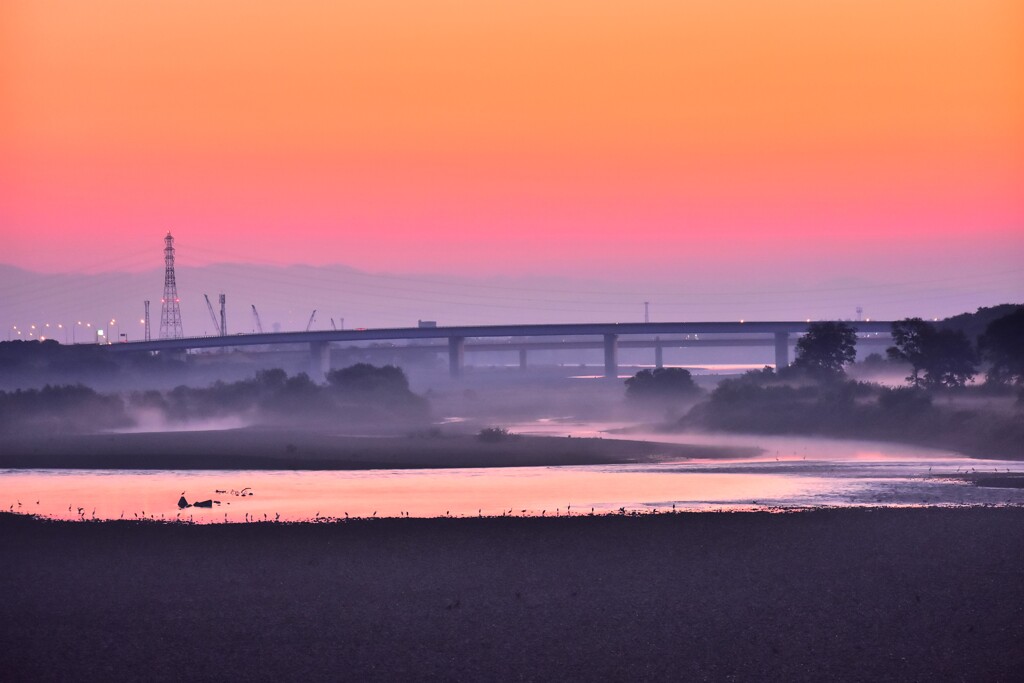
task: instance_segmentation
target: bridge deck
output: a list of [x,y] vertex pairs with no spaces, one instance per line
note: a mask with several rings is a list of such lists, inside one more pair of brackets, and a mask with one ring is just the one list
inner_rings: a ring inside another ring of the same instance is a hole
[[[735,322],[598,323],[578,324],[517,325],[393,328],[245,334],[129,342],[109,346],[110,351],[180,351],[192,349],[283,344],[309,344],[311,355],[311,376],[321,380],[330,366],[329,344],[333,342],[358,342],[447,339],[451,375],[456,377],[461,374],[468,339],[558,337],[563,339],[550,344],[580,348],[579,344],[594,344],[603,348],[605,376],[617,379],[619,338],[626,335],[645,335],[654,339],[624,341],[620,343],[632,347],[648,344],[656,350],[656,365],[661,366],[662,351],[664,347],[685,345],[688,340],[699,346],[698,339],[657,340],[659,336],[680,335],[695,337],[702,335],[733,335],[732,339],[718,339],[719,345],[748,346],[752,335],[763,335],[756,343],[775,345],[776,367],[788,366],[790,335],[805,333],[809,326],[809,321],[743,321]],[[890,335],[892,322],[864,322],[850,323],[862,335]],[[476,345],[519,349],[521,367],[526,367],[526,343],[486,344],[480,342]],[[592,342],[576,339],[589,336],[600,338]]]
[[[584,336],[739,334],[804,334],[810,324],[806,321],[751,321],[743,322],[599,323],[526,325],[464,326],[421,328],[383,328],[359,330],[325,330],[315,331],[245,334],[136,341],[111,345],[111,350],[157,351],[254,345],[402,340],[407,339],[458,339],[503,337]],[[880,321],[849,322],[859,333],[890,334],[892,323]]]

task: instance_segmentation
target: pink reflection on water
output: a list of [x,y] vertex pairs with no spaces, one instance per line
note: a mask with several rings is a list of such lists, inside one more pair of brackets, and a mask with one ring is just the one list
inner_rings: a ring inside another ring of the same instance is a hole
[[[673,501],[697,510],[709,502],[753,504],[760,499],[787,499],[808,495],[829,485],[823,479],[769,474],[688,473],[684,476],[652,472],[620,472],[583,467],[579,468],[539,468],[334,472],[200,471],[176,472],[12,471],[0,476],[0,505],[17,511],[60,519],[182,519],[203,522],[243,521],[247,519],[296,520],[324,517],[410,516],[415,517],[498,515],[589,513],[592,507],[602,510],[670,509]],[[189,508],[179,511],[176,504],[183,491],[189,502],[210,499],[221,501],[211,509]],[[242,497],[216,491],[238,490],[250,486],[255,495]]]

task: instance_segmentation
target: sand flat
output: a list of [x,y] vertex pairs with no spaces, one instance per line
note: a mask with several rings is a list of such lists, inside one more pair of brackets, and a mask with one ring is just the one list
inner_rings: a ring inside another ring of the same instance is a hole
[[367,520],[337,524],[193,526],[119,522],[97,523],[48,522],[0,514],[4,572],[0,572],[0,668],[16,680],[269,680],[292,679],[327,680],[1016,680],[1024,660],[1024,508],[849,509],[783,514],[756,513],[508,519]]

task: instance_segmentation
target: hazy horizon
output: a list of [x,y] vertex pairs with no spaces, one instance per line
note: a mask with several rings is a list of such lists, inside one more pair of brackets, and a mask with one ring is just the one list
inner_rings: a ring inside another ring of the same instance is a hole
[[[273,266],[234,264],[176,265],[177,284],[186,337],[217,334],[202,298],[206,293],[217,310],[217,294],[226,294],[229,334],[255,331],[251,305],[256,305],[265,331],[305,329],[314,308],[318,311],[312,329],[339,327],[413,327],[420,320],[434,320],[440,325],[522,323],[643,321],[647,301],[652,321],[856,319],[858,306],[868,319],[942,318],[1002,303],[1020,303],[1019,281],[1024,270],[1010,269],[1000,272],[962,272],[912,280],[836,276],[825,280],[773,274],[760,281],[731,281],[728,275],[671,283],[651,277],[628,280],[498,275],[483,277],[431,274],[371,273],[347,266]],[[95,329],[115,320],[117,331],[134,341],[143,337],[143,300],[150,300],[152,335],[158,336],[163,279],[162,266],[134,272],[39,274],[0,263],[0,320],[4,325],[3,339],[38,337],[41,332],[60,341],[89,341],[88,322]],[[157,248],[143,258],[159,261],[163,256]],[[74,332],[64,330],[83,322]]]
[[0,316],[5,338],[15,326],[132,320],[138,338],[143,299],[154,301],[154,327],[159,323],[164,233],[175,235],[185,333],[213,332],[201,295],[227,294],[230,332],[252,330],[250,304],[258,306],[266,328],[303,329],[315,308],[321,330],[343,317],[349,327],[471,323],[642,320],[646,300],[653,320],[856,318],[941,317],[1022,298],[1024,290],[1024,80],[1019,76],[1021,7],[1010,0],[899,0],[840,4],[792,0],[770,3],[618,2],[412,3],[145,2],[106,0],[67,4],[11,0],[0,5],[0,262]]

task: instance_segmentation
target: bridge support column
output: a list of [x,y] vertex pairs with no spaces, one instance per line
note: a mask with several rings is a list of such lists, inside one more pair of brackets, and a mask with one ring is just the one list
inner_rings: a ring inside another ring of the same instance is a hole
[[656,337],[655,354],[655,368],[660,369],[664,367],[663,360],[663,348],[660,342],[660,337]]
[[519,368],[522,372],[527,370],[527,351],[524,347],[519,350]]
[[461,376],[464,363],[465,343],[465,338],[461,337],[449,337],[449,361],[450,377],[457,378]]
[[604,334],[604,374],[605,378],[615,380],[618,378],[618,344],[617,346],[618,335],[614,334]]
[[777,371],[789,366],[789,333],[785,332],[776,332],[774,336],[775,338],[775,366]]
[[330,350],[328,342],[310,342],[310,351],[311,355],[310,360],[309,376],[315,383],[321,383],[325,381],[327,372],[330,370]]

